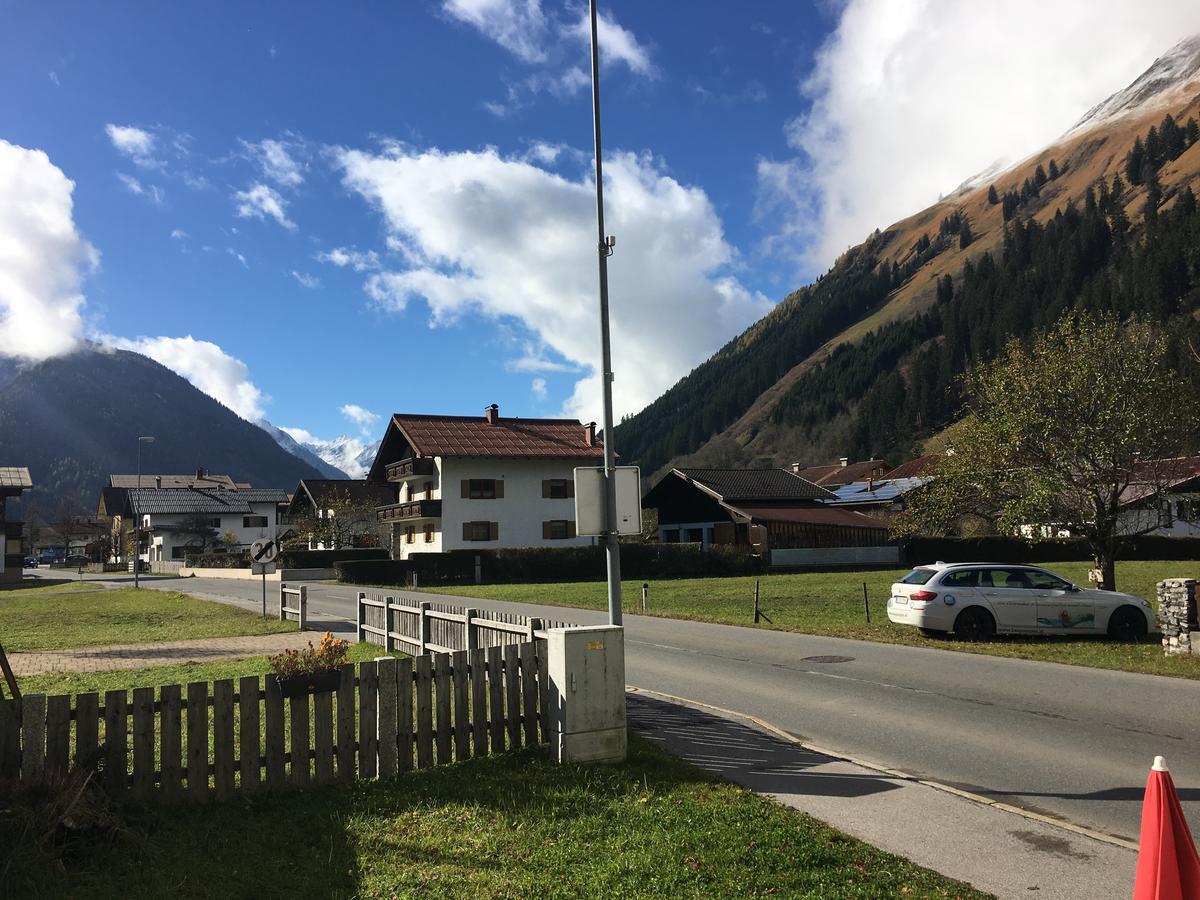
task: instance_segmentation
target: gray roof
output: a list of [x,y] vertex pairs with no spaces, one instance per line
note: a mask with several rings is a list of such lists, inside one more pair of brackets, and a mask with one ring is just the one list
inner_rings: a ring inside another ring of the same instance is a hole
[[842,506],[862,504],[889,503],[929,481],[929,477],[911,477],[869,482],[861,481],[839,487],[834,492],[837,498],[826,501],[827,505]]
[[[209,488],[221,487],[232,490],[236,484],[229,475],[209,474],[198,476],[194,473],[186,474],[167,474],[143,473],[140,477],[140,487],[144,489],[156,487],[156,479],[161,479],[161,487],[165,489],[194,487]],[[139,476],[135,474],[109,474],[109,487],[137,489],[139,485]]]
[[251,509],[242,491],[187,489],[146,489],[128,491],[130,508],[140,514],[249,514]]
[[288,492],[280,489],[260,489],[251,488],[236,490],[236,496],[248,503],[279,503],[286,502],[289,498]]
[[0,467],[0,487],[32,488],[32,481],[27,467]]
[[830,491],[784,469],[726,469],[676,468],[675,472],[705,488],[727,501],[749,500],[764,501],[831,500],[836,496]]

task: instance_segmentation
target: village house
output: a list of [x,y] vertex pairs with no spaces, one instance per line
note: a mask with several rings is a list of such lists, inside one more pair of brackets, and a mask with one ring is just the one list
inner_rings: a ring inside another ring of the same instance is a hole
[[803,466],[798,463],[791,464],[792,473],[821,487],[831,490],[857,482],[882,478],[892,467],[887,461],[875,458],[858,462],[852,462],[850,457],[841,457],[837,463],[812,466]]
[[32,487],[31,477],[26,467],[6,467],[0,467],[0,583],[17,582],[21,580],[23,567],[22,544],[22,521],[7,518],[6,504],[9,499],[19,498],[22,492]]
[[784,469],[722,469],[676,468],[665,475],[643,498],[643,507],[658,509],[659,539],[663,543],[688,542],[702,544],[705,550],[714,545],[746,545],[758,554],[772,549],[870,547],[887,545],[887,525],[876,519],[854,511],[828,506],[836,494]]
[[1128,484],[1120,497],[1121,509],[1118,522],[1119,531],[1124,534],[1148,534],[1166,537],[1200,537],[1200,455],[1167,459],[1145,460],[1138,463]]
[[576,535],[574,503],[574,467],[602,465],[603,450],[596,440],[594,423],[586,425],[575,420],[502,418],[497,405],[491,405],[482,417],[393,414],[367,479],[371,484],[390,487],[390,502],[377,507],[377,521],[390,527],[392,557],[402,560],[415,553],[438,553],[458,549],[589,545],[593,539]]
[[394,491],[390,484],[373,483],[363,479],[302,479],[297,486],[280,524],[306,542],[310,550],[340,549],[344,547],[379,546],[379,528],[376,511],[378,507],[392,502]]

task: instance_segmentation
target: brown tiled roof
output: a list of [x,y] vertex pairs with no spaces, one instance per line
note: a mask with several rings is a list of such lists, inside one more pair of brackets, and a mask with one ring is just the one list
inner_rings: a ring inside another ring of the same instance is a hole
[[735,510],[756,521],[771,521],[860,528],[887,531],[888,524],[879,519],[853,511],[826,506],[806,507],[757,507],[745,505],[738,505]]
[[931,474],[940,459],[939,454],[930,454],[907,461],[881,476],[878,480],[891,480],[923,476]]
[[837,464],[807,467],[796,472],[800,477],[827,488],[848,484],[865,479],[870,476],[879,477],[892,466],[882,459],[871,459],[844,466]]
[[450,457],[500,457],[599,458],[603,456],[603,448],[585,440],[585,425],[575,420],[498,418],[493,425],[480,417],[396,414],[391,419],[419,455]]
[[322,504],[331,499],[374,506],[385,505],[395,502],[395,488],[389,484],[371,483],[363,479],[303,479],[299,484],[291,500],[297,512],[311,503]]
[[1138,502],[1160,491],[1179,491],[1192,486],[1191,482],[1200,479],[1200,455],[1152,460],[1141,460],[1135,464],[1128,484],[1122,492],[1119,501],[1122,505]]
[[724,469],[678,468],[671,473],[702,485],[725,501],[734,502],[742,500],[757,501],[786,501],[834,499],[833,493],[803,478],[783,469]]

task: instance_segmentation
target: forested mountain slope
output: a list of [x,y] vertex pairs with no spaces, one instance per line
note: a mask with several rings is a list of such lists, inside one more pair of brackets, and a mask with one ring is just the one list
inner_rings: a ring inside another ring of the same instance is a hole
[[988,181],[971,184],[848,251],[823,278],[795,293],[644,410],[616,427],[616,444],[625,460],[639,463],[648,477],[672,462],[761,465],[826,459],[842,455],[904,457],[923,438],[952,422],[958,409],[956,379],[969,365],[994,353],[1007,337],[1024,335],[1073,308],[1108,308],[1176,321],[1181,366],[1193,365],[1185,345],[1200,298],[1200,237],[1193,205],[1200,181],[1200,40],[1189,39],[1168,53],[1132,86],[1101,104],[1060,141]]

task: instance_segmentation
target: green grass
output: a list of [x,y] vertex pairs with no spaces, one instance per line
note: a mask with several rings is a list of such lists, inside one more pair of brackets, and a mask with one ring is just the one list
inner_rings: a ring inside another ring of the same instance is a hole
[[76,849],[63,870],[17,862],[6,886],[10,896],[115,898],[390,897],[809,897],[818,898],[947,897],[979,898],[985,895],[874,848],[732,784],[715,779],[635,738],[625,765],[589,767],[549,764],[543,751],[523,751],[409,774],[396,780],[327,788],[244,803],[152,810],[131,816],[116,839],[96,839]]
[[[924,638],[915,628],[893,625],[887,620],[886,605],[891,586],[907,569],[770,575],[761,577],[760,604],[773,623],[758,626],[799,632],[1162,675],[1200,679],[1200,657],[1164,657],[1159,640],[1153,636],[1141,645],[1120,644],[1101,637],[1007,637],[984,643],[970,643],[941,638]],[[649,606],[651,615],[752,627],[754,577],[650,581]],[[592,609],[606,609],[606,589],[604,583],[589,583],[468,586],[425,590],[497,600]],[[1170,577],[1197,577],[1200,562],[1132,561],[1117,564],[1118,589],[1156,602],[1155,582]],[[1049,563],[1045,567],[1079,584],[1087,585],[1088,562]],[[642,582],[623,582],[624,610],[630,614],[638,613]],[[867,584],[872,623],[865,622],[862,584]]]
[[60,593],[70,593],[80,591],[91,591],[104,590],[104,586],[83,581],[62,579],[58,580],[41,579],[23,582],[18,586],[8,586],[0,587],[0,601],[17,598]]
[[[69,694],[150,687],[199,681],[208,681],[267,673],[270,669],[267,655],[239,659],[229,659],[203,663],[189,662],[132,669],[79,673],[50,673],[22,676],[17,679],[22,693]],[[385,654],[381,646],[365,643],[350,645],[348,661],[355,662],[370,660]],[[313,634],[313,644],[319,643],[319,635]],[[386,655],[398,655],[394,652]]]
[[296,624],[267,619],[230,605],[196,599],[180,593],[131,588],[90,592],[51,590],[20,591],[0,593],[0,641],[8,652],[16,652],[120,644],[133,644],[192,639],[273,633],[294,630]]

